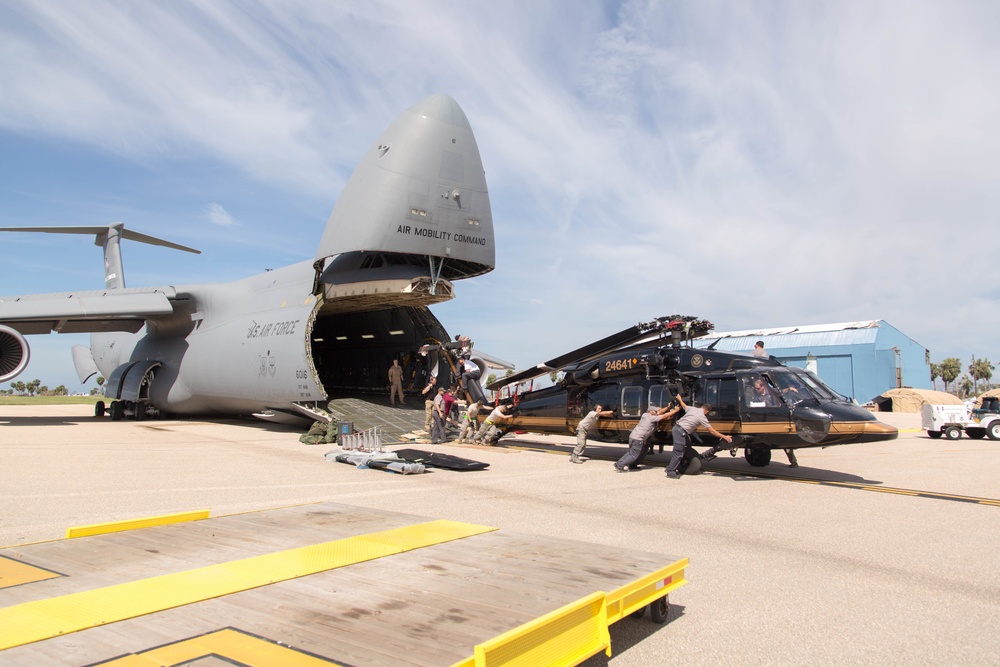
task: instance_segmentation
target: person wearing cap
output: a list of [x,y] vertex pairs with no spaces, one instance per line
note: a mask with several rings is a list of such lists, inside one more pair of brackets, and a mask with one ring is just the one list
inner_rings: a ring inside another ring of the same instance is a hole
[[642,462],[646,454],[646,443],[656,429],[656,424],[663,419],[668,419],[681,410],[679,406],[670,410],[669,405],[661,408],[651,406],[647,412],[642,415],[637,425],[629,434],[629,450],[614,465],[615,472],[625,472],[629,470],[636,470]]
[[679,408],[684,410],[684,414],[677,421],[672,428],[673,448],[671,458],[667,468],[666,474],[669,479],[676,479],[680,477],[679,467],[683,458],[685,447],[690,444],[690,434],[694,433],[699,427],[703,427],[712,435],[730,444],[732,443],[732,437],[721,433],[714,429],[709,422],[707,415],[711,410],[711,405],[706,403],[699,407],[687,406],[679,394],[675,397],[679,404]]
[[596,405],[594,410],[587,413],[580,421],[577,425],[576,432],[577,443],[569,459],[571,463],[582,464],[581,458],[586,446],[588,433],[596,424],[599,418],[613,416],[613,411],[604,411],[602,405]]

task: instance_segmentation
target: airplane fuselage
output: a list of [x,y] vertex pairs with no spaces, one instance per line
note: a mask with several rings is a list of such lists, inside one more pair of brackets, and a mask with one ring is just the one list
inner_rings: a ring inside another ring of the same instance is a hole
[[91,234],[104,250],[105,290],[0,297],[0,382],[22,373],[30,356],[25,335],[50,333],[92,333],[91,349],[77,346],[72,353],[81,382],[99,371],[107,380],[103,389],[114,419],[131,413],[140,419],[150,410],[182,414],[257,414],[267,419],[283,416],[324,418],[315,404],[340,391],[378,391],[388,388],[387,369],[397,360],[404,369],[404,387],[421,384],[425,374],[435,372],[434,360],[417,355],[423,345],[447,340],[448,334],[427,307],[454,297],[453,282],[492,271],[495,261],[492,215],[481,156],[468,119],[452,97],[429,95],[396,118],[368,149],[344,188],[328,220],[314,259],[228,283],[126,289],[119,245],[123,239],[197,252],[184,246],[126,229],[120,221],[101,227],[4,228],[0,231]]

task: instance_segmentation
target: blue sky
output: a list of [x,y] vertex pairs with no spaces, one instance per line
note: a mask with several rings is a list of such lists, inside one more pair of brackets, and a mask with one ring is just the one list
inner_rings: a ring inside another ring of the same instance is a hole
[[[521,2],[433,2],[129,3],[8,0],[0,5],[0,226],[105,224],[112,221],[204,251],[198,256],[132,243],[123,244],[127,283],[136,286],[232,280],[312,257],[336,198],[364,151],[399,113],[430,93],[445,92],[461,103],[475,131],[487,173],[497,242],[497,270],[456,284],[457,299],[433,309],[451,333],[469,334],[483,350],[525,367],[637,322],[676,312],[705,317],[722,331],[883,318],[931,351],[931,358],[987,356],[1000,366],[1000,262],[996,258],[1000,204],[1000,4],[989,2]],[[85,237],[11,234],[0,237],[0,295],[101,288],[101,252]],[[31,336],[32,362],[22,378],[79,389],[68,350],[86,336]]]

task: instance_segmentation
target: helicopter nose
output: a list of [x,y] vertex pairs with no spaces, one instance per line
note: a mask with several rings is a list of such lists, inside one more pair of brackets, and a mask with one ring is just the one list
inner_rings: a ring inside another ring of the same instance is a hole
[[880,440],[884,440],[895,439],[898,435],[898,429],[890,425],[876,421],[864,423],[864,436],[871,436]]

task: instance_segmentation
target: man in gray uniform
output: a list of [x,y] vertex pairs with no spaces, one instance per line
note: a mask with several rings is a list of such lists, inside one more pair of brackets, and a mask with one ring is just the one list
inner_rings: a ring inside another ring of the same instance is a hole
[[475,434],[478,424],[477,418],[479,412],[483,405],[483,400],[478,400],[469,406],[462,418],[462,428],[456,443],[464,443]]
[[502,405],[498,404],[491,412],[479,429],[473,439],[473,443],[482,442],[487,445],[492,438],[494,429],[498,429],[496,424],[509,416],[508,410],[511,409],[506,405]]
[[705,427],[710,434],[731,444],[733,440],[731,436],[721,434],[712,427],[708,420],[707,415],[711,410],[711,405],[704,404],[700,407],[686,406],[679,393],[676,397],[680,408],[684,409],[684,415],[679,418],[672,429],[673,447],[671,459],[668,465],[666,474],[668,478],[675,479],[680,477],[679,467],[683,457],[685,447],[690,444],[690,434],[695,432],[699,426]]
[[598,419],[602,417],[609,417],[613,416],[613,411],[604,411],[601,405],[596,405],[594,410],[590,411],[586,415],[578,424],[576,430],[577,443],[569,459],[571,463],[581,464],[584,462],[580,459],[585,449],[589,430],[594,427]]
[[681,407],[677,407],[672,410],[667,407],[657,408],[652,406],[647,413],[643,414],[638,423],[629,436],[629,451],[614,464],[615,472],[624,472],[636,469],[645,457],[646,443],[656,428],[656,424],[662,419],[671,417],[679,411]]

